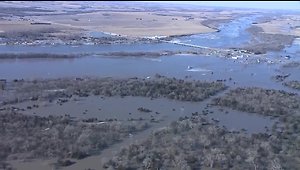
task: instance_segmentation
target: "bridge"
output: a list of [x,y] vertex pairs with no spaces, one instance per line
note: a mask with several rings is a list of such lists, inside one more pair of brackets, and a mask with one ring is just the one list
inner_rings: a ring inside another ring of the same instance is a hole
[[190,47],[204,49],[214,51],[220,51],[218,52],[222,51],[227,52],[232,51],[228,49],[222,49],[210,47],[203,46],[191,44],[179,42],[177,41],[171,41],[161,40],[161,42],[169,43],[179,45]]

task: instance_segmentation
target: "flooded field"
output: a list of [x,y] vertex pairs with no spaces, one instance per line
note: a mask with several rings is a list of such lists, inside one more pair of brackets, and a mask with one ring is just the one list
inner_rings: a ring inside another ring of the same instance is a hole
[[[118,8],[116,2],[99,7],[79,4],[67,4],[69,11],[49,2],[59,19],[52,18],[46,9],[28,8],[28,16],[20,17],[15,9],[11,9],[14,17],[0,16],[0,130],[1,137],[0,148],[0,169],[79,169],[177,169],[296,169],[300,168],[299,142],[300,104],[300,45],[297,30],[298,13],[274,13],[266,11],[253,10],[245,11],[209,8],[200,13],[196,7],[168,7],[163,5],[159,8],[149,5],[132,8],[126,3]],[[125,36],[103,30],[87,16],[99,16],[107,23],[112,20],[114,15],[119,16],[116,31],[126,23],[125,32],[132,30],[144,32],[133,27],[132,23],[141,24],[140,29],[148,28],[153,32],[161,32],[166,26],[162,22],[175,23],[174,28],[180,29],[183,22],[191,26],[215,31],[175,35],[178,30],[167,32],[171,36],[146,36],[134,37],[135,31]],[[281,31],[289,33],[293,32],[294,36],[282,34],[269,34],[267,28],[274,32],[278,25],[267,27],[265,23],[291,15],[290,26],[283,25]],[[18,32],[21,25],[30,23],[25,29],[34,31]],[[7,30],[17,23],[14,36]],[[132,11],[141,12],[141,18],[136,18]],[[255,26],[264,23],[263,28]],[[255,49],[262,46],[263,50]],[[83,13],[77,12],[82,8]],[[3,14],[10,13],[4,10]],[[165,161],[159,162],[157,158]]]
[[[138,120],[151,122],[151,119],[154,119],[153,122],[157,121],[157,123],[163,125],[178,119],[180,117],[190,116],[192,113],[197,112],[202,113],[207,103],[207,102],[198,103],[196,102],[179,102],[174,100],[164,99],[151,99],[140,97],[126,97],[122,98],[118,97],[100,97],[92,96],[87,98],[79,98],[75,101],[71,101],[64,104],[60,105],[54,103],[42,105],[41,107],[28,110],[26,107],[42,103],[38,102],[27,102],[17,105],[12,105],[15,107],[27,109],[22,113],[33,115],[46,116],[53,115],[58,116],[68,114],[73,117],[81,119],[96,118],[100,120],[116,119],[122,121]],[[210,118],[215,119],[220,121],[220,125],[225,126],[229,129],[234,130],[239,130],[244,129],[251,133],[264,132],[266,127],[271,128],[273,120],[253,114],[244,113],[227,109],[221,112],[217,107],[208,109],[211,113],[207,115]],[[142,107],[152,110],[148,113],[140,112],[138,108]],[[118,107],[114,107],[116,103],[118,103]],[[225,112],[229,112],[226,115]]]

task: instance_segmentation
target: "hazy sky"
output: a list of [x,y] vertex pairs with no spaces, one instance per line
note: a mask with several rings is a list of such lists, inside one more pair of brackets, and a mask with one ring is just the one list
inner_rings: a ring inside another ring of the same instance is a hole
[[[196,4],[206,6],[213,6],[230,7],[247,8],[251,8],[270,9],[283,9],[281,10],[295,9],[293,10],[299,9],[300,11],[300,1],[164,1],[155,1],[158,2],[171,3],[192,4]],[[147,1],[150,2],[156,2],[154,1]]]

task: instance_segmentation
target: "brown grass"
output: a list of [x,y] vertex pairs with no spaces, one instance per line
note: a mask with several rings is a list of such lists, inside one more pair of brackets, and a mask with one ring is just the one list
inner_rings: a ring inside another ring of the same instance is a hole
[[61,15],[60,17],[44,16],[43,19],[51,21],[54,23],[60,24],[66,26],[70,26],[78,28],[83,28],[89,30],[109,32],[123,35],[134,36],[154,36],[156,35],[163,36],[190,34],[211,32],[216,31],[205,26],[201,24],[202,18],[195,18],[191,20],[186,20],[186,18],[182,16],[167,16],[155,15],[154,13],[144,12],[95,12],[91,13],[82,14],[74,15]]
[[[261,27],[264,31],[265,33],[274,34],[292,35],[296,36],[300,36],[300,29],[298,28],[296,28],[300,26],[300,16],[298,15],[287,15],[281,18],[272,20],[268,22],[256,24],[257,26]],[[291,29],[292,30],[288,31],[285,29],[288,28],[291,27]]]

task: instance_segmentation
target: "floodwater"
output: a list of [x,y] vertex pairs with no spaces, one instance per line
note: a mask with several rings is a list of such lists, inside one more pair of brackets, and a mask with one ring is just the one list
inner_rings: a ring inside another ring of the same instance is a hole
[[[181,55],[165,56],[153,58],[132,57],[114,58],[107,58],[91,55],[86,57],[67,59],[6,59],[0,61],[0,78],[11,80],[16,79],[55,78],[84,76],[124,78],[133,77],[142,77],[140,78],[152,77],[157,73],[165,76],[191,80],[204,80],[208,81],[225,80],[224,83],[231,87],[237,87],[254,86],[284,90],[292,92],[297,92],[297,91],[284,86],[280,83],[276,82],[270,78],[277,74],[278,65],[265,63],[255,64],[250,64],[240,63],[235,60],[211,56],[185,55]],[[0,46],[1,53],[65,53],[70,54],[107,52],[122,51],[130,52],[145,51],[158,51],[169,50],[173,51],[193,49],[192,48],[168,43],[158,43],[154,44],[135,44],[93,45],[71,46],[64,45],[52,46]],[[242,44],[251,38],[245,30],[259,16],[253,15],[254,16],[242,17],[220,26],[220,32],[181,37],[177,39],[181,41],[187,41],[192,44],[216,47],[221,47]],[[295,46],[299,45],[298,40],[293,45],[285,49],[289,52],[295,52]],[[105,34],[92,32],[90,36],[108,36]],[[155,106],[164,112],[169,113],[164,108],[157,103]],[[143,104],[138,100],[131,102],[137,104]],[[74,106],[67,108],[78,108],[81,104]],[[115,115],[119,120],[123,117],[120,115]],[[57,111],[51,109],[51,113],[56,113]],[[106,106],[112,106],[108,102]],[[297,79],[297,74],[293,74]],[[113,107],[106,107],[110,109]],[[144,103],[150,103],[145,101]]]
[[[72,54],[91,53],[109,52],[124,51],[130,52],[147,51],[160,51],[167,50],[171,51],[184,50],[189,50],[193,48],[187,47],[166,43],[157,43],[155,44],[123,44],[101,45],[81,45],[77,46],[67,45],[60,45],[48,46],[50,45],[41,46],[11,45],[3,46],[5,45],[0,46],[0,53],[52,53],[67,54],[74,53]],[[218,47],[222,48],[232,46],[238,46],[246,42],[251,38],[248,33],[245,29],[250,26],[257,16],[255,14],[254,16],[244,17],[234,20],[231,23],[221,24],[220,28],[220,32],[207,33],[203,34],[197,34],[190,36],[185,36],[178,38],[181,42],[197,45],[212,47]],[[94,37],[106,37],[110,35],[108,35],[101,32],[91,32],[87,35]]]
[[0,53],[41,53],[62,54],[88,54],[112,52],[118,52],[122,51],[131,52],[151,52],[168,50],[171,51],[184,50],[188,50],[192,48],[188,47],[185,47],[172,44],[168,43],[156,43],[154,44],[151,43],[147,44],[118,44],[96,45],[81,45],[77,46],[67,45],[56,45],[50,46],[51,45],[40,46],[31,45],[33,46],[20,45],[4,45],[0,46]]
[[[227,81],[223,82],[232,88],[239,87],[254,86],[277,89],[295,92],[295,90],[285,87],[281,83],[277,83],[270,78],[277,74],[276,69],[280,69],[280,65],[263,63],[257,64],[243,64],[231,59],[220,58],[212,56],[211,57],[192,55],[181,55],[165,56],[154,58],[106,58],[93,56],[92,53],[107,52],[116,52],[124,51],[128,52],[151,51],[161,51],[168,50],[172,51],[185,50],[189,50],[193,48],[173,44],[163,43],[156,44],[100,45],[92,45],[70,46],[65,45],[49,46],[24,46],[20,45],[10,46],[0,46],[0,53],[43,53],[78,54],[87,53],[92,55],[87,57],[68,59],[9,59],[0,61],[0,78],[9,80],[16,79],[54,78],[84,76],[124,78],[129,77],[153,77],[156,73],[166,76],[187,79],[214,81],[221,79]],[[152,124],[153,128],[140,133],[133,139],[145,138],[150,132],[156,128],[165,126],[172,121],[177,119],[182,116],[188,116],[195,112],[203,113],[201,112],[213,97],[202,102],[183,102],[165,99],[151,99],[140,97],[111,97],[102,99],[98,96],[92,96],[85,98],[79,98],[79,101],[72,100],[61,105],[50,103],[38,103],[41,107],[24,111],[25,114],[35,114],[40,116],[53,115],[62,115],[69,114],[77,118],[92,118],[96,117],[100,120],[111,119],[117,119],[123,121],[127,121],[131,118],[136,119],[142,118],[149,122],[153,117],[161,122]],[[249,35],[245,30],[254,20],[258,16],[251,16],[237,19],[220,27],[220,32],[181,37],[176,39],[186,43],[211,47],[224,47],[237,46],[241,45],[249,40]],[[232,110],[225,108],[223,113],[217,107],[211,107],[207,116],[208,118],[218,120],[220,125],[232,130],[246,129],[248,133],[259,132],[265,132],[265,127],[271,127],[274,121],[266,117]],[[100,166],[95,164],[100,160],[99,156],[95,156],[80,161],[72,167],[76,169],[81,166],[85,168],[89,165],[94,164],[96,168]],[[112,153],[118,150],[120,146],[128,145],[133,142],[129,140],[113,147],[104,152],[100,157],[111,157]],[[297,48],[297,41],[291,46],[286,48],[287,52],[296,56],[300,48]],[[45,167],[45,162],[34,162],[32,167],[27,169],[33,169]],[[145,107],[154,111],[150,113],[142,113],[136,110],[140,107]],[[15,105],[18,107],[24,108],[35,103],[33,102],[26,102]],[[104,34],[94,32],[89,35],[96,37],[104,36]],[[19,164],[13,164],[20,169],[24,169],[24,163]],[[268,53],[269,57],[278,56],[280,53]],[[299,71],[296,71],[292,74],[297,78]],[[224,111],[228,111],[227,115]]]
[[250,35],[245,29],[251,26],[252,22],[259,16],[257,15],[252,15],[254,16],[243,17],[239,18],[228,23],[222,24],[219,28],[220,32],[216,32],[204,34],[198,34],[190,36],[179,38],[179,40],[185,43],[187,43],[204,46],[213,47],[225,48],[232,47],[238,47],[244,43],[251,39]]
[[[141,118],[146,121],[150,121],[152,118],[164,122],[164,125],[167,125],[166,122],[170,122],[176,120],[180,117],[188,116],[197,111],[200,115],[209,101],[201,102],[184,102],[162,98],[154,99],[153,100],[143,97],[134,97],[128,96],[123,98],[119,97],[106,97],[102,98],[99,96],[88,96],[90,97],[82,98],[76,97],[77,101],[72,99],[62,105],[54,103],[32,102],[26,102],[15,105],[16,107],[25,109],[22,113],[33,114],[41,116],[56,115],[63,115],[68,114],[72,117],[79,118],[96,118],[103,121],[110,119],[116,119],[120,121],[128,121],[128,119],[132,119],[137,120]],[[207,114],[208,118],[213,118],[219,120],[220,125],[226,127],[230,130],[235,130],[246,129],[249,133],[260,132],[265,132],[265,126],[270,128],[273,122],[270,118],[263,117],[256,114],[249,114],[227,109],[222,112],[219,111],[217,107],[211,107],[207,109],[214,113]],[[139,106],[152,110],[152,112],[147,113],[138,111]],[[39,104],[39,108],[26,109],[26,107],[34,105],[35,104]],[[223,112],[228,111],[227,115]],[[118,104],[116,108],[116,103]]]
[[[74,117],[79,118],[93,118],[97,116],[98,120],[111,119],[115,118],[123,122],[131,118],[136,119],[143,118],[143,121],[148,121],[151,117],[160,122],[156,123],[152,123],[150,128],[142,132],[140,132],[124,140],[120,143],[115,144],[104,150],[98,155],[91,156],[81,160],[75,160],[77,163],[70,166],[61,168],[65,170],[78,169],[85,169],[89,168],[96,169],[103,169],[102,165],[110,159],[114,155],[118,153],[122,147],[127,146],[133,143],[139,142],[146,138],[152,131],[166,126],[171,122],[176,120],[180,117],[189,116],[195,112],[201,114],[207,104],[212,100],[208,99],[202,102],[183,102],[161,98],[152,100],[148,98],[140,97],[109,97],[104,99],[99,96],[90,96],[86,98],[78,101],[72,101],[65,103],[62,105],[52,104],[40,105],[40,107],[24,111],[25,114],[33,114],[42,116],[53,115],[60,115],[69,114]],[[220,126],[224,126],[231,131],[235,131],[245,129],[247,133],[255,133],[264,132],[271,127],[275,120],[260,115],[241,112],[226,108],[221,112],[218,107],[208,108],[209,113],[205,117],[211,120],[217,120]],[[20,169],[52,169],[51,164],[56,160],[36,160],[31,162],[11,161],[12,164],[15,168]],[[25,108],[29,105],[37,104],[37,101],[18,104],[16,106],[20,108]],[[153,111],[150,113],[143,113],[136,110],[140,107],[144,107]],[[222,95],[224,92],[217,95]],[[159,114],[154,113],[159,111]],[[116,103],[118,104],[116,108]]]
[[[264,63],[256,64],[243,64],[231,59],[219,58],[212,56],[208,57],[191,55],[179,55],[143,58],[142,57],[110,58],[103,58],[92,55],[96,53],[117,52],[142,52],[158,52],[166,50],[174,51],[183,50],[190,50],[194,48],[168,43],[156,43],[154,44],[123,44],[101,45],[90,45],[70,46],[66,45],[46,46],[24,46],[20,45],[8,46],[0,46],[0,53],[40,53],[81,54],[91,54],[86,57],[67,59],[2,59],[0,62],[0,77],[9,80],[16,79],[55,78],[75,76],[120,77],[146,77],[155,75],[157,73],[162,75],[180,78],[184,78],[189,75],[191,79],[204,80],[231,79],[225,83],[232,86],[257,86],[270,88],[291,90],[270,79],[278,72],[274,71],[280,66],[273,64],[274,65]],[[251,38],[245,30],[259,15],[253,15],[236,19],[229,23],[226,23],[220,26],[221,31],[219,32],[180,37],[179,40],[187,43],[212,47],[224,47],[240,45],[247,41]],[[288,55],[292,56],[290,61],[300,60],[297,53],[300,48],[299,39],[296,39],[293,45],[286,47],[284,54],[277,52],[268,53],[266,57],[279,59],[283,56]],[[91,36],[108,36],[100,32],[90,32]],[[297,74],[293,74],[297,80]]]
[[[220,79],[226,79],[226,84],[232,86],[256,86],[279,89],[284,88],[283,86],[273,81],[271,77],[276,74],[275,69],[279,66],[265,63],[257,64],[245,64],[239,63],[233,60],[211,56],[181,55],[175,55],[173,56],[165,56],[157,58],[120,58],[87,57],[72,59],[32,59],[2,60],[0,64],[0,77],[9,80],[18,79],[53,78],[85,76],[125,78],[132,77],[138,77],[145,78],[149,76],[153,77],[156,73],[170,77],[183,78],[191,79],[213,81]],[[193,69],[188,69],[189,65]]]
[[[276,88],[282,88],[282,86],[277,84],[270,80],[270,77],[277,73],[273,69],[279,66],[264,64],[249,65],[238,63],[235,60],[219,58],[213,56],[209,57],[200,56],[182,55],[166,56],[155,58],[150,57],[148,58],[128,58],[130,57],[116,59],[110,58],[103,58],[94,56],[95,53],[118,52],[158,52],[166,50],[174,51],[183,50],[191,50],[194,48],[168,43],[157,43],[153,44],[123,44],[101,45],[87,45],[73,46],[67,45],[45,46],[26,46],[22,45],[6,46],[0,46],[0,53],[44,53],[75,54],[92,54],[84,58],[62,59],[4,59],[0,61],[0,77],[6,79],[18,79],[23,78],[27,79],[42,78],[53,78],[73,76],[94,76],[131,77],[135,76],[140,77],[145,77],[152,76],[157,73],[168,76],[183,78],[190,75],[192,79],[205,80],[228,79],[231,77],[234,81],[226,82],[231,85],[248,86],[258,86]],[[247,41],[251,38],[245,29],[259,16],[254,14],[253,16],[243,17],[236,19],[229,23],[226,23],[220,26],[220,32],[211,33],[180,37],[179,40],[187,43],[212,47],[224,47],[240,45]],[[300,48],[299,38],[293,44],[285,49],[285,55],[289,54],[292,56],[291,61],[298,60],[297,52]],[[270,58],[276,58],[280,59],[281,53],[273,53],[266,54]],[[90,32],[91,36],[107,36],[106,34],[99,32]],[[193,69],[187,69],[189,65]]]
[[283,50],[276,52],[268,52],[267,54],[268,56],[272,56],[273,58],[282,59],[282,60],[287,59],[288,56],[288,60],[292,62],[293,61],[299,62],[300,60],[300,38],[296,38],[293,43],[293,44],[290,45],[285,47]]

